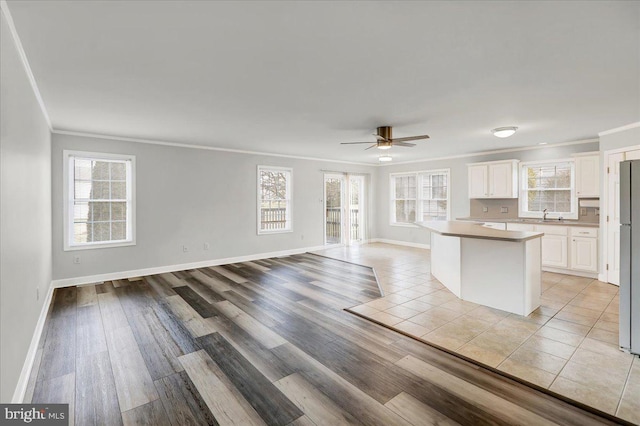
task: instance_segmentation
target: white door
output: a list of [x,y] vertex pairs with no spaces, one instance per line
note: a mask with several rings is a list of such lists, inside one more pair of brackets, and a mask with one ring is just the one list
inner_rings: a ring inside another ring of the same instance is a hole
[[365,176],[342,174],[325,174],[324,183],[325,245],[338,244],[351,245],[349,244],[360,242],[366,238],[365,233],[366,229],[365,216]]
[[619,196],[620,187],[619,172],[619,162],[626,160],[633,160],[640,159],[640,150],[633,150],[625,152],[611,154],[608,156],[607,193],[607,218],[606,222],[607,232],[607,257],[606,261],[607,265],[607,282],[619,285],[620,267],[620,224],[619,207],[620,203]]

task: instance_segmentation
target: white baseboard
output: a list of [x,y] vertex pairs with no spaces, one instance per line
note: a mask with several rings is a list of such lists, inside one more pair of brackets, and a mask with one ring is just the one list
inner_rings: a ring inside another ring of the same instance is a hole
[[30,374],[34,363],[37,351],[49,308],[52,301],[52,297],[54,288],[53,281],[50,285],[41,309],[40,315],[33,334],[29,348],[12,399],[11,403],[22,403],[24,398],[28,383]]
[[583,277],[597,279],[598,275],[597,273],[585,272],[573,270],[558,268],[549,267],[543,266],[542,269],[543,272],[550,272],[568,275]]
[[425,249],[430,249],[430,244],[416,243],[397,240],[375,238],[370,240],[368,242],[375,243],[377,242],[382,243],[397,245]]
[[320,250],[326,248],[326,246],[316,246],[272,252],[262,253],[243,256],[202,261],[198,262],[163,266],[140,269],[77,277],[54,280],[52,284],[56,288],[87,284],[127,278],[151,275],[220,265],[242,262],[285,256]]

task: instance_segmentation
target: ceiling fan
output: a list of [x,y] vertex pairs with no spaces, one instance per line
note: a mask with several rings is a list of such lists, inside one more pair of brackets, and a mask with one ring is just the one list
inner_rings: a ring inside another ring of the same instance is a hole
[[377,128],[377,133],[373,135],[377,137],[377,142],[346,142],[340,144],[372,144],[366,150],[376,147],[379,149],[388,149],[394,146],[412,147],[417,145],[413,143],[408,143],[409,141],[425,139],[429,139],[429,135],[424,135],[396,138],[392,137],[392,126],[382,126]]

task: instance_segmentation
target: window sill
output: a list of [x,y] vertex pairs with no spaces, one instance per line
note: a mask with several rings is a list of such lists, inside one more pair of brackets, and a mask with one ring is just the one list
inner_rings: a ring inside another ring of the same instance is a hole
[[289,230],[280,230],[262,231],[258,231],[257,234],[259,236],[263,235],[280,234],[287,233],[291,233],[294,231],[291,229],[287,229]]
[[76,251],[81,250],[100,249],[113,248],[131,246],[135,246],[137,242],[133,241],[123,241],[125,242],[106,243],[102,243],[79,245],[75,245],[69,246],[65,244],[64,251]]

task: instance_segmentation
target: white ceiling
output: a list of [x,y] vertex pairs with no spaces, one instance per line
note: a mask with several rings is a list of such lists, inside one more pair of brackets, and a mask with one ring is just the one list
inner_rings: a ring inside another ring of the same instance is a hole
[[[640,120],[640,2],[591,1],[545,2],[502,1],[488,2],[318,2],[110,1],[8,1],[10,12],[55,129],[255,151],[363,162],[376,162],[377,150],[363,151],[365,145],[340,146],[339,142],[371,140],[378,125],[393,125],[395,137],[427,133],[432,137],[413,148],[392,148],[395,162],[495,149],[557,143],[596,137],[598,132]],[[497,139],[489,133],[493,127],[516,125],[521,129],[510,139]]]

